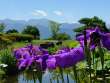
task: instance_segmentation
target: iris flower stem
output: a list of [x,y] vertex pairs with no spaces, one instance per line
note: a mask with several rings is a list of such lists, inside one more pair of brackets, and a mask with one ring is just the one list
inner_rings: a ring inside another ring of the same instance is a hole
[[104,57],[103,48],[102,50],[101,45],[99,45],[99,52],[101,60],[102,70],[104,69]]
[[67,83],[69,83],[69,79],[68,74],[67,72]]
[[49,74],[50,83],[52,83],[52,81],[51,74]]
[[93,50],[93,61],[92,59],[93,63],[92,61],[93,65],[93,69],[96,67],[94,67],[95,55],[95,50]]
[[90,76],[90,83],[92,83],[91,74],[91,66],[89,66],[89,70]]
[[34,72],[35,71],[31,71],[33,72],[33,77],[34,83],[36,83]]
[[92,83],[91,74],[91,56],[90,49],[88,47],[86,35],[86,28],[84,31],[84,49],[85,55],[87,58],[87,62],[89,69],[90,79],[90,83]]
[[59,83],[59,80],[57,75],[57,83]]
[[105,81],[104,70],[104,53],[102,48],[100,44],[99,43],[99,47],[98,45],[99,49],[100,59],[101,59],[102,71],[103,81]]
[[73,66],[74,78],[75,76],[76,83],[78,83],[78,79],[76,67],[77,66]]
[[[95,78],[96,75],[96,69],[98,68],[95,69],[95,50],[93,50],[93,69],[95,70],[94,75]],[[97,63],[96,62],[96,64],[97,64]]]
[[66,83],[64,81],[63,73],[63,70],[64,69],[60,68],[60,72],[62,80],[62,83]]
[[50,83],[52,83],[52,79],[50,77]]

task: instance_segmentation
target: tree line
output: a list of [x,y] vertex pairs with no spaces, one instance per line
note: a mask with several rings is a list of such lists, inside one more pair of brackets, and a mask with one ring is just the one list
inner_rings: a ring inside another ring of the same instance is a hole
[[[0,25],[0,33],[10,34],[14,33],[18,34],[16,33],[21,33],[22,35],[26,34],[31,35],[35,38],[33,39],[40,39],[40,33],[39,29],[35,26],[31,25],[27,25],[23,30],[24,31],[20,32],[16,29],[10,29],[4,32],[5,26],[2,22]],[[50,22],[49,26],[50,24],[49,28],[51,29],[51,33],[52,33],[51,37],[50,37],[47,39],[54,40],[66,40],[70,39],[70,36],[69,35],[65,33],[61,33],[60,30],[60,26],[62,25],[58,23],[53,21],[50,21]],[[49,33],[44,33],[47,34]]]

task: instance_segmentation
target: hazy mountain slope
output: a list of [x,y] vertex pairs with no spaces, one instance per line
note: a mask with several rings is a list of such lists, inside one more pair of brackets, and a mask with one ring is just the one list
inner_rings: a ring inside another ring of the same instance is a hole
[[[0,20],[0,23],[4,23],[6,27],[5,30],[6,31],[10,29],[14,28],[21,32],[27,25],[32,25],[36,26],[39,30],[41,35],[41,39],[50,37],[51,35],[51,31],[49,25],[50,20],[46,19],[31,19],[27,21],[23,20],[14,20],[7,19],[3,20]],[[73,38],[74,38],[74,36],[73,29],[78,27],[82,25],[80,24],[74,23],[68,24],[70,23],[62,23],[60,27],[60,32],[64,32],[68,34]]]

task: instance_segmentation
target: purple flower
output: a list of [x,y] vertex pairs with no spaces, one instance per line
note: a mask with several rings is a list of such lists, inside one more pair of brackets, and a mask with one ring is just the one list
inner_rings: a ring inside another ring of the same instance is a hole
[[[89,29],[87,30],[86,31],[86,38],[87,40],[90,39],[90,35],[97,30],[95,29]],[[79,41],[83,41],[84,39],[84,34],[79,34],[81,35],[76,36],[76,40]]]
[[47,60],[49,55],[43,55],[42,57],[41,55],[42,61],[42,70],[46,70],[47,66],[46,61]]
[[23,59],[19,61],[18,64],[18,69],[26,68],[28,60],[27,59]]
[[32,58],[31,56],[30,58],[24,59],[19,60],[18,63],[18,69],[27,68],[29,68],[32,64],[34,60],[33,56]]
[[[90,38],[92,33],[93,33],[97,30],[93,30],[89,29],[91,30],[86,30],[86,34],[87,44],[88,42],[91,50],[95,48],[95,46],[93,42],[91,44],[91,39]],[[84,34],[82,34],[76,37],[77,42],[78,40],[79,42],[82,48],[83,47],[84,49]]]
[[55,55],[51,55],[51,56],[47,53],[49,52],[41,48],[38,48],[38,46],[34,46],[30,45],[31,46],[28,46],[24,48],[20,48],[16,50],[14,50],[14,55],[16,58],[18,62],[18,68],[20,69],[24,68],[28,68],[32,66],[33,66],[33,62],[35,67],[36,65],[36,68],[41,69],[43,71],[47,69],[47,68],[50,69],[55,69],[57,66],[60,67],[64,68],[73,66],[74,65],[78,62],[82,60],[84,60],[84,56],[83,49],[82,47],[72,49],[68,48],[64,48],[64,49],[58,51]]
[[21,51],[17,50],[14,50],[13,54],[15,55],[13,56],[17,59],[20,59],[21,57]]
[[102,35],[101,36],[101,40],[103,47],[108,48],[106,49],[110,50],[110,33],[106,33]]
[[85,57],[84,56],[83,48],[81,47],[77,48],[72,49],[70,52],[69,52],[56,55],[55,54],[56,61],[56,65],[63,68],[70,67],[74,65],[78,62],[82,60],[84,60]]
[[51,57],[48,58],[46,62],[47,64],[47,68],[50,69],[56,69],[56,58],[51,56]]
[[21,55],[24,59],[26,59],[32,56],[30,54],[28,51],[24,51]]
[[[90,48],[90,50],[96,49],[95,48],[99,45],[100,45],[108,49],[109,51],[110,49],[110,33],[101,32],[99,28],[97,26],[96,29],[92,30],[86,30],[86,32],[87,42]],[[81,46],[84,47],[84,35],[83,34],[79,36],[78,35],[76,39],[79,41]]]
[[18,63],[18,67],[19,69],[26,68],[30,67],[34,61],[34,63],[35,63],[39,61],[40,59],[40,64],[42,68],[42,70],[45,70],[47,66],[46,63],[46,59],[47,61],[49,54],[48,56],[48,51],[37,46],[29,45],[27,46],[22,48],[16,49],[14,49],[14,53],[13,53],[15,58],[17,59]]
[[43,71],[46,70],[47,66],[46,61],[48,59],[49,55],[41,55],[43,56],[38,56],[40,57],[36,59],[36,64],[37,62]]
[[79,47],[77,48],[72,49],[68,52],[69,51],[65,52],[64,52],[50,56],[47,60],[46,62],[47,64],[47,68],[51,69],[55,69],[56,67],[67,68],[72,66],[76,64],[80,61],[85,59],[84,52],[83,53],[83,48],[81,47]]

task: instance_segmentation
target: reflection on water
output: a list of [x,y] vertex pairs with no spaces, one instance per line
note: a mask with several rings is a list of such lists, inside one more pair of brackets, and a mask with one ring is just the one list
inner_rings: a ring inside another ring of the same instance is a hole
[[[46,71],[43,75],[42,79],[42,83],[76,83],[74,80],[75,79],[74,74],[71,70],[67,70],[63,72],[63,74],[64,82],[62,82],[62,78],[61,73],[54,71],[55,72],[50,72]],[[28,71],[28,73],[26,70],[26,72],[18,74],[19,75],[11,75],[9,76],[5,79],[1,81],[0,82],[1,83],[39,83],[38,76],[36,75],[40,75],[35,73],[37,72],[34,72],[30,71],[32,72]],[[87,71],[88,70],[83,69],[79,71],[77,71],[78,79],[78,83],[89,83],[89,76],[87,75],[89,75]],[[105,81],[101,81],[103,80],[99,77],[97,81],[94,82],[97,83],[110,83],[110,77],[106,77],[106,80]]]
[[[10,76],[9,76],[5,79],[1,81],[0,82],[1,83],[34,83],[33,74],[30,72],[27,73],[27,72],[19,74],[18,75]],[[42,79],[42,83],[62,83],[62,80],[59,76],[58,79],[55,78],[58,78],[54,76],[50,73],[48,72],[44,72],[46,73],[44,74]],[[69,75],[69,83],[75,83],[75,82]],[[68,75],[64,74],[64,79],[65,83],[67,83],[67,76]],[[39,82],[36,75],[35,76],[35,83],[39,83]]]

